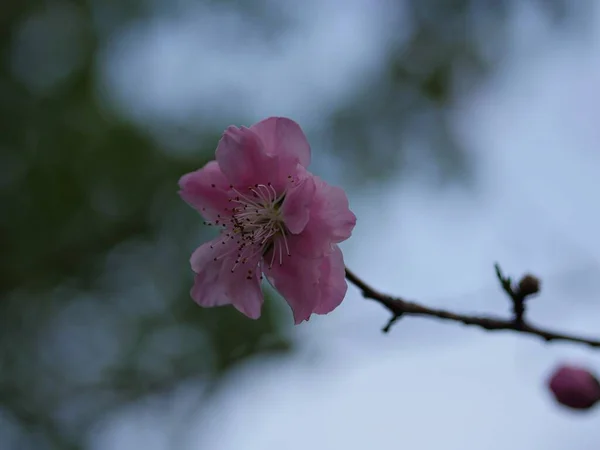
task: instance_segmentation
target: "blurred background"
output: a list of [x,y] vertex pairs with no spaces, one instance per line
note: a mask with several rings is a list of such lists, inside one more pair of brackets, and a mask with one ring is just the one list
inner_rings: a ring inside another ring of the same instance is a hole
[[560,450],[596,449],[600,441],[599,414],[574,415],[555,406],[544,389],[545,378],[558,361],[571,360],[600,369],[597,353],[565,344],[546,345],[532,338],[480,331],[423,319],[401,320],[388,335],[380,333],[388,314],[350,286],[345,303],[333,313],[295,327],[286,304],[269,291],[262,319],[251,322],[231,308],[200,310],[188,296],[192,281],[188,260],[193,249],[212,235],[200,217],[177,197],[177,178],[211,160],[220,134],[229,124],[248,125],[273,114],[291,117],[303,126],[313,147],[313,172],[346,189],[358,221],[354,237],[343,246],[348,266],[379,289],[460,311],[507,314],[510,306],[494,281],[493,262],[515,277],[529,270],[543,278],[543,294],[530,305],[531,318],[537,323],[577,333],[600,334],[597,189],[600,172],[600,34],[600,3],[590,0],[306,0],[302,2],[266,0],[3,0],[1,13],[0,134],[0,450],[35,449],[363,449],[367,448]]

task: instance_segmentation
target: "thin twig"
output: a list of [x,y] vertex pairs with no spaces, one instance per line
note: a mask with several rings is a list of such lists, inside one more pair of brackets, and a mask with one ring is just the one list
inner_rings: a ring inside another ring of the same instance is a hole
[[[479,327],[490,331],[499,330],[508,330],[537,336],[548,342],[553,341],[565,341],[583,344],[593,347],[600,347],[600,340],[591,339],[548,330],[531,325],[525,321],[523,315],[526,295],[513,287],[510,278],[504,277],[498,266],[496,266],[496,272],[504,290],[513,302],[515,317],[508,319],[489,316],[475,316],[455,313],[441,309],[431,308],[398,297],[394,297],[378,292],[346,267],[346,279],[361,290],[363,297],[374,300],[384,306],[391,312],[392,316],[388,323],[382,330],[386,332],[403,316],[423,316],[458,322]],[[523,311],[519,312],[517,303],[521,304]]]

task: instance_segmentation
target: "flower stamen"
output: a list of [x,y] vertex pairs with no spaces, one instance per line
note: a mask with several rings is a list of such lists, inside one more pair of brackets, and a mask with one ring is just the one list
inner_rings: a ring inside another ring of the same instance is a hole
[[232,249],[228,249],[217,257],[215,261],[237,253],[237,257],[233,262],[231,272],[235,271],[240,265],[252,264],[256,263],[260,270],[260,257],[272,249],[273,253],[269,267],[272,267],[278,252],[279,265],[283,264],[284,250],[286,255],[290,256],[290,251],[286,236],[288,232],[285,226],[281,211],[281,207],[285,198],[286,191],[278,195],[271,182],[247,187],[247,192],[243,193],[237,188],[230,186],[230,191],[233,195],[228,201],[236,205],[228,209],[230,213],[225,216],[218,215],[215,224],[223,226],[222,233],[227,237],[222,241],[223,245],[227,239],[237,240]]

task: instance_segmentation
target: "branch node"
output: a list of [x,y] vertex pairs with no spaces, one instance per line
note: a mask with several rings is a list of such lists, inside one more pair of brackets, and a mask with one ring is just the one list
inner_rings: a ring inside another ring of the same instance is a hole
[[526,308],[525,301],[528,297],[539,293],[540,289],[540,280],[533,275],[527,274],[523,276],[516,287],[513,287],[511,278],[504,275],[498,263],[494,265],[497,277],[500,282],[503,289],[511,300],[513,305],[514,323],[517,328],[522,329],[525,325],[525,319],[524,319]]
[[388,333],[393,325],[400,319],[403,313],[398,313],[400,314],[395,314],[391,317],[386,325],[382,330],[383,333]]

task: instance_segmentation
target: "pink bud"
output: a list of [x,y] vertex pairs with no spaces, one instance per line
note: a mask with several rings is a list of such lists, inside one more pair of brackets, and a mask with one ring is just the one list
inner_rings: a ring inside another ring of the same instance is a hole
[[594,404],[600,400],[600,382],[595,378],[593,374],[586,369],[574,366],[562,365],[552,375],[548,381],[548,385],[554,396],[557,402],[569,408],[583,410],[591,408]]

